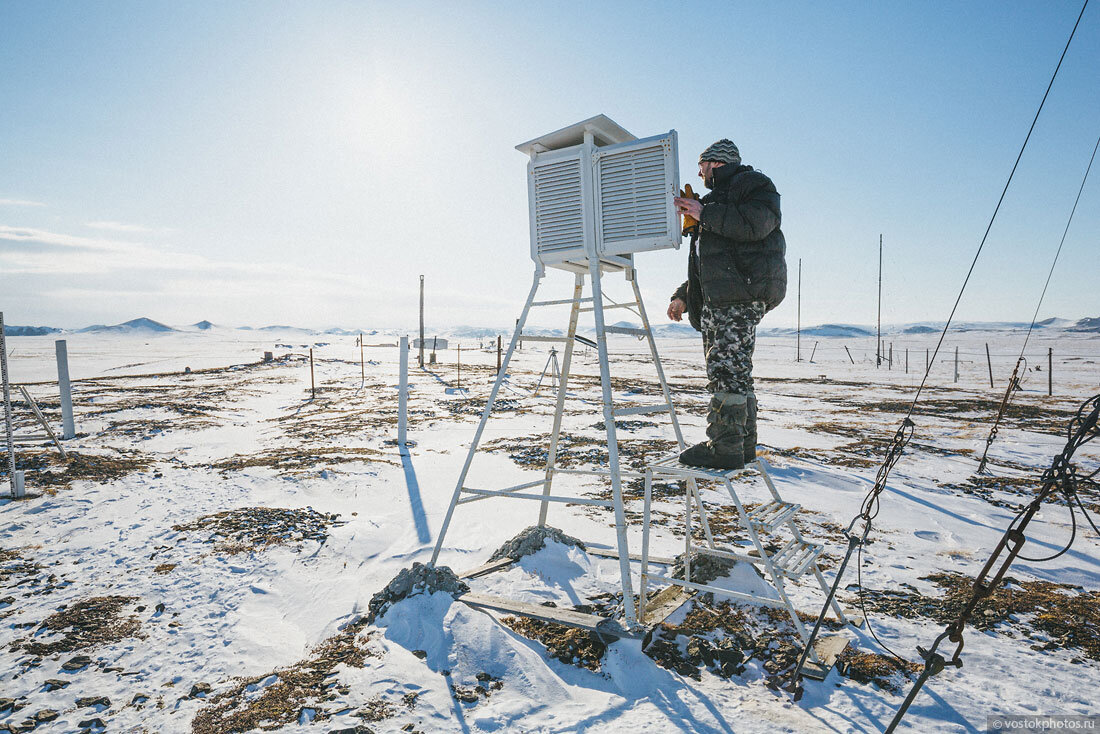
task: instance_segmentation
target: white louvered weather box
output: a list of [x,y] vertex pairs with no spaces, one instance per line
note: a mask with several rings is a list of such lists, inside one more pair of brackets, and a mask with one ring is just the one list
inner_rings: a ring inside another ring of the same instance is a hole
[[671,200],[679,190],[676,131],[640,140],[603,114],[516,146],[518,150],[529,155],[528,174],[532,258],[538,265],[574,270],[587,267],[588,258],[599,258],[606,265],[621,268],[630,264],[630,256],[637,252],[679,247],[682,229]]

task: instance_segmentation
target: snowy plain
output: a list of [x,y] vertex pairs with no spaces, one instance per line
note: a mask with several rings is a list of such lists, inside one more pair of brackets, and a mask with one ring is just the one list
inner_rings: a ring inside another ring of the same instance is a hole
[[[428,560],[496,368],[496,340],[462,340],[460,384],[456,338],[428,370],[410,370],[410,456],[394,448],[398,363],[395,333],[368,335],[363,380],[355,336],[214,329],[200,332],[61,335],[67,339],[79,436],[65,444],[73,453],[125,457],[143,464],[109,481],[83,480],[20,502],[0,498],[0,546],[36,567],[0,578],[0,698],[14,699],[19,709],[0,710],[0,726],[17,726],[44,709],[57,713],[34,731],[187,732],[236,677],[258,678],[248,697],[365,615],[370,598],[403,568]],[[336,665],[330,697],[309,703],[278,731],[569,732],[872,732],[884,729],[904,695],[833,673],[823,682],[809,682],[799,703],[766,687],[758,666],[726,680],[704,670],[699,682],[654,664],[635,639],[612,643],[596,672],[551,658],[544,647],[484,613],[437,594],[404,600],[362,631],[368,653],[363,665]],[[861,572],[865,587],[938,593],[926,577],[941,570],[976,575],[1023,497],[962,491],[974,470],[1023,333],[999,330],[949,334],[924,398],[938,409],[917,416],[914,439],[890,479]],[[844,552],[843,539],[824,529],[848,524],[874,479],[878,444],[894,434],[937,334],[892,334],[893,368],[874,365],[874,339],[803,337],[798,363],[794,337],[761,337],[755,357],[762,446],[782,496],[805,507],[834,558]],[[1096,714],[1100,663],[1066,647],[1043,650],[1006,626],[966,632],[965,667],[932,678],[901,728],[916,732],[980,732],[992,714]],[[539,477],[539,467],[519,460],[544,443],[553,413],[553,390],[533,391],[548,360],[548,346],[528,343],[516,353],[504,390],[505,409],[490,421],[467,484],[502,487]],[[1026,379],[1014,402],[1042,411],[1049,427],[1100,390],[1100,336],[1048,328],[1032,336]],[[618,588],[617,562],[553,544],[509,569],[470,582],[475,591],[567,606]],[[104,595],[132,598],[125,611],[141,623],[136,633],[88,649],[91,663],[73,672],[60,669],[70,654],[31,656],[18,644],[51,637],[38,624],[64,606]],[[338,517],[323,540],[219,551],[206,532],[175,529],[214,513],[248,507],[303,508]],[[458,572],[485,563],[492,551],[538,518],[535,503],[495,499],[459,508],[440,560]],[[702,439],[706,398],[700,343],[692,338],[664,338],[657,341],[689,441]],[[991,450],[994,475],[1036,477],[1065,443],[1058,429],[1009,419]],[[59,421],[53,336],[9,338],[12,380],[27,386],[52,420]],[[1083,593],[1100,590],[1100,541],[1084,529],[1069,552],[1049,564],[1018,562],[1010,576],[1078,585]],[[564,430],[574,437],[601,437],[598,368],[593,350],[578,349]],[[625,404],[655,402],[655,377],[644,343],[627,336],[611,338],[612,371]],[[871,625],[884,642],[913,661],[943,627],[927,617],[897,618],[871,612]],[[551,506],[549,524],[588,542],[611,546],[615,536],[609,512],[586,506]],[[666,419],[655,418],[619,432],[622,441],[668,453],[674,436]],[[1054,551],[1069,535],[1064,506],[1044,509],[1031,535],[1037,547]],[[674,496],[654,530],[654,554],[675,555],[683,546]],[[822,593],[804,581],[789,587],[799,609],[816,614]],[[479,673],[502,683],[491,695],[464,702],[454,691],[477,683]],[[596,478],[569,477],[558,490],[593,495],[607,490]],[[640,496],[627,498],[631,551],[640,549]],[[859,649],[879,652],[866,627],[845,631]],[[1047,397],[1047,347],[1054,349],[1054,396]],[[1095,443],[1077,461],[1093,467],[1100,456]],[[746,480],[743,499],[759,500],[763,489]],[[102,696],[111,703],[77,707],[76,698]],[[703,500],[720,507],[729,500],[707,488]],[[990,389],[984,345],[992,353],[995,387]],[[372,720],[359,715],[369,704],[388,713]],[[319,393],[310,399],[310,347]],[[53,451],[44,446],[21,447],[21,456]],[[960,352],[960,379],[953,380],[954,348]]]

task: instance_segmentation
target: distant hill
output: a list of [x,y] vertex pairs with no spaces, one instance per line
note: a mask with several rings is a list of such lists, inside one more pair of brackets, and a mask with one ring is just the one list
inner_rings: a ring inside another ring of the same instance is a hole
[[913,325],[915,326],[910,326],[903,329],[903,333],[910,334],[921,334],[938,333],[943,329],[924,325]]
[[313,330],[299,327],[294,327],[283,325],[271,325],[267,326],[261,327],[255,330],[269,332],[295,332],[303,334],[311,334],[318,333]]
[[653,326],[654,335],[660,337],[698,337],[699,333],[685,321],[685,323],[679,323],[663,324],[659,326]]
[[80,329],[78,333],[122,333],[145,332],[163,333],[176,332],[176,329],[151,319],[143,317],[112,326],[98,325],[91,326]]
[[1068,330],[1076,332],[1091,332],[1100,333],[1100,317],[1088,317],[1078,321],[1072,326]]
[[201,330],[208,330],[214,328],[214,324],[207,320],[203,320],[192,325],[192,327]]
[[507,338],[510,334],[512,330],[504,330],[466,325],[461,325],[444,331],[454,339],[474,339],[495,338],[498,334]]
[[[867,328],[852,325],[838,324],[823,324],[816,326],[803,328],[800,332],[804,335],[827,337],[862,337],[871,336],[875,333]],[[763,336],[792,336],[796,334],[796,329],[786,328],[778,328],[774,329],[763,329],[758,332]]]
[[63,330],[54,327],[42,326],[29,326],[7,325],[4,326],[4,334],[7,336],[39,336],[59,333]]

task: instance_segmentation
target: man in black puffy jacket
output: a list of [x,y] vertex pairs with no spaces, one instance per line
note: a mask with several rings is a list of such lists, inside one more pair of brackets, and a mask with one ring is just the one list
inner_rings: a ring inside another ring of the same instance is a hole
[[698,221],[691,229],[688,279],[674,293],[667,313],[672,320],[680,321],[686,309],[691,325],[702,332],[710,391],[714,394],[709,405],[707,440],[684,451],[679,460],[688,465],[737,470],[755,459],[757,401],[753,391],[752,362],[757,325],[765,313],[779,305],[786,293],[785,241],[781,229],[780,198],[771,179],[749,166],[741,165],[739,150],[726,138],[708,147],[699,158],[699,174],[711,191],[700,200],[678,197],[674,201],[677,211]]

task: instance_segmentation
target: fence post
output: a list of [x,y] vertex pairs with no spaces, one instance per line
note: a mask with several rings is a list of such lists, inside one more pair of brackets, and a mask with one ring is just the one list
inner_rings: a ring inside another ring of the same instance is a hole
[[813,362],[813,358],[816,352],[816,349],[818,345],[818,341],[815,341],[814,346],[812,350],[810,359],[808,360],[812,363]]
[[398,448],[400,453],[409,453],[406,445],[407,415],[408,371],[408,336],[402,336],[399,342],[399,395],[398,418]]
[[315,387],[314,366],[313,350],[314,349],[310,348],[309,353],[310,364],[311,378],[311,400],[315,399],[316,393]]
[[497,340],[497,371],[499,375],[501,369],[502,351],[502,346],[501,335],[498,335]]
[[888,361],[888,369],[892,371],[893,357],[893,347],[892,342],[889,344]]
[[958,360],[959,352],[959,348],[960,347],[956,346],[954,358],[954,382],[958,384],[959,378]]
[[855,364],[854,359],[851,354],[847,346],[845,345],[844,347],[846,352],[849,357],[850,361],[853,365]]
[[460,343],[457,347],[457,388],[461,390],[461,346]]
[[930,350],[926,347],[926,370],[925,375],[927,376],[929,372],[930,368]]
[[909,370],[909,352],[908,348],[905,348],[905,373],[908,374]]
[[990,387],[993,388],[994,384],[990,352],[988,343],[985,344],[985,349],[987,356],[987,362],[989,373]]
[[1053,377],[1052,374],[1052,347],[1048,347],[1048,396],[1052,396]]
[[63,425],[63,439],[67,440],[75,437],[75,425],[72,400],[71,387],[67,355],[67,340],[56,340],[55,345],[56,357]]
[[361,382],[365,384],[365,363],[364,352],[363,335],[360,331],[359,339],[359,343],[361,352]]

